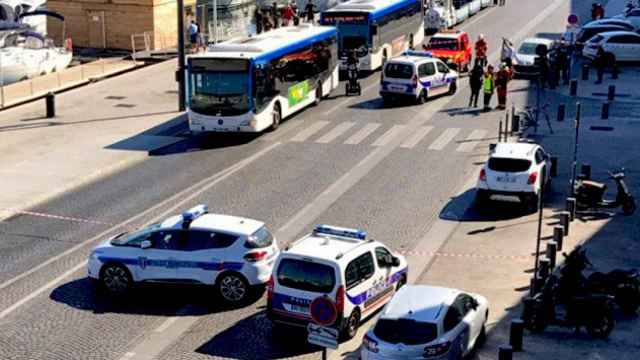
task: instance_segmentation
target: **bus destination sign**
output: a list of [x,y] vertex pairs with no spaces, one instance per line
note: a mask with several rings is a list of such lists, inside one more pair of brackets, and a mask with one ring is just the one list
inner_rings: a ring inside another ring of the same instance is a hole
[[324,13],[322,17],[322,23],[325,25],[334,25],[338,23],[358,24],[367,23],[367,14],[361,13],[334,13],[328,12],[330,13]]

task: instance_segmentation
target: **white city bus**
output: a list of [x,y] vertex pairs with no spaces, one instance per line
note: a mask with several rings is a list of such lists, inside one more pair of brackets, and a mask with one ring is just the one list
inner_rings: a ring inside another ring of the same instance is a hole
[[337,87],[339,82],[337,48],[337,31],[332,27],[305,25],[293,27],[284,27],[255,36],[238,38],[210,46],[207,52],[187,56],[187,95],[189,126],[192,132],[259,132],[269,128],[276,129],[281,120],[311,104],[317,103]]
[[387,59],[400,54],[409,48],[421,46],[424,38],[423,22],[424,16],[422,0],[349,0],[321,13],[320,22],[324,25],[332,25],[337,27],[341,64],[344,68],[348,52],[355,50],[359,60],[360,70],[374,70],[380,67]]

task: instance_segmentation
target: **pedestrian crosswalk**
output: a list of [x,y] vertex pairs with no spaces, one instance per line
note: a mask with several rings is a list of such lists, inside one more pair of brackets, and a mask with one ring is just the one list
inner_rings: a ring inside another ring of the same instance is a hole
[[399,147],[403,149],[412,149],[418,147],[424,147],[432,151],[441,151],[448,150],[463,153],[472,152],[480,142],[486,141],[487,130],[477,129],[466,129],[454,127],[446,128],[427,125],[421,126],[406,136],[407,125],[393,124],[387,124],[371,122],[359,124],[355,122],[346,121],[333,124],[329,121],[316,121],[293,135],[288,141],[323,144],[365,145],[375,147],[386,146],[400,136],[405,136]]

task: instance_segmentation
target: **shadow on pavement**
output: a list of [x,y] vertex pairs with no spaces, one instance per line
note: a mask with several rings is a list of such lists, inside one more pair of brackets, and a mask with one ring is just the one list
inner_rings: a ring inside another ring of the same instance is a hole
[[122,296],[117,296],[106,293],[93,284],[89,278],[82,278],[64,284],[54,289],[49,296],[51,300],[64,304],[79,310],[90,311],[94,313],[117,313],[139,315],[170,316],[184,316],[203,315],[233,310],[247,306],[259,300],[264,290],[260,289],[255,289],[252,295],[245,303],[234,306],[225,303],[215,292],[212,287],[199,285],[147,284],[140,284],[133,288],[130,293]]

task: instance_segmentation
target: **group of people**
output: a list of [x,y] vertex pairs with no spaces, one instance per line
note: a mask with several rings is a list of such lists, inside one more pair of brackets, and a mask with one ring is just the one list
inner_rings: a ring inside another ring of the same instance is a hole
[[505,61],[500,65],[498,71],[495,71],[494,66],[487,63],[487,51],[488,47],[483,35],[481,33],[476,41],[475,48],[476,52],[474,65],[470,72],[469,77],[471,92],[471,96],[469,100],[469,107],[477,107],[481,90],[483,93],[483,110],[488,112],[491,108],[490,104],[494,92],[497,92],[498,102],[497,109],[506,109],[507,95],[507,87],[509,82],[512,78],[512,71],[509,65]]
[[313,23],[315,18],[315,6],[313,2],[309,0],[304,9],[303,14],[299,14],[297,6],[294,2],[287,3],[283,8],[279,9],[277,2],[273,2],[272,6],[267,10],[259,8],[255,9],[256,33],[258,34],[281,26],[298,25],[300,21],[300,18],[304,18],[309,23]]

